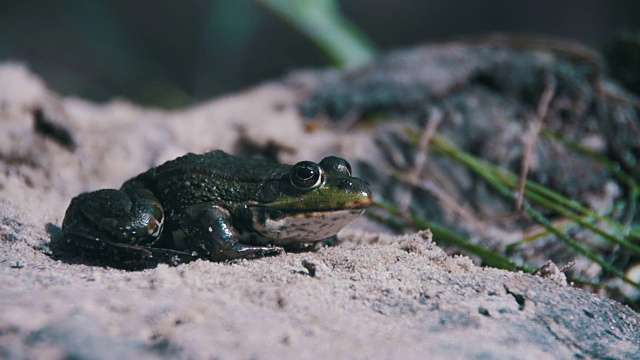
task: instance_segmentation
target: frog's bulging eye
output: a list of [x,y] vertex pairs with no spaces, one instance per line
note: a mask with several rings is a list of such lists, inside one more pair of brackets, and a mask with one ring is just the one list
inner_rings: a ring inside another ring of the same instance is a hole
[[319,186],[323,180],[323,172],[318,164],[308,161],[303,161],[294,165],[290,173],[290,182],[295,187],[302,190],[309,190]]
[[346,175],[351,177],[352,171],[351,165],[345,160],[341,158],[334,156],[330,156],[324,158],[319,164],[322,169],[329,173],[334,173]]

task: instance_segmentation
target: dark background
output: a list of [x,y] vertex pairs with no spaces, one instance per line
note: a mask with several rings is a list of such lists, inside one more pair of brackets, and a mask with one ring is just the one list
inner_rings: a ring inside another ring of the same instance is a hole
[[[137,0],[0,0],[0,60],[12,60],[25,63],[59,93],[103,101],[116,97],[126,97],[145,104],[166,107],[180,106],[242,88],[248,85],[279,76],[295,68],[331,66],[327,57],[300,33],[262,6],[251,0]],[[381,51],[461,35],[499,31],[553,35],[577,40],[598,48],[618,30],[640,28],[640,0],[603,1],[575,0],[562,1],[464,0],[399,1],[379,0],[350,0],[340,2],[343,11],[372,41]]]

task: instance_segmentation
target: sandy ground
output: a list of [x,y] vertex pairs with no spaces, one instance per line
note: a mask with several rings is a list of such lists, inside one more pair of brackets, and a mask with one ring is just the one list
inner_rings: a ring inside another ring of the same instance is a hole
[[[296,94],[284,85],[267,84],[236,95],[173,112],[142,108],[120,100],[102,106],[77,99],[58,97],[21,65],[3,64],[0,73],[0,358],[23,359],[85,358],[90,359],[135,358],[301,359],[310,358],[380,359],[397,358],[476,358],[481,359],[640,358],[640,316],[629,308],[564,284],[561,277],[550,279],[476,266],[466,257],[447,257],[428,232],[396,236],[378,232],[375,224],[363,218],[342,232],[339,246],[260,259],[221,263],[199,261],[175,267],[164,266],[137,272],[88,265],[83,261],[55,260],[49,255],[47,223],[60,224],[70,199],[81,192],[107,187],[116,188],[125,180],[151,167],[188,152],[202,152],[217,148],[241,153],[241,143],[260,147],[271,143],[285,149],[283,161],[318,160],[330,152],[346,157],[363,156],[372,145],[365,131],[337,134],[324,129],[307,134],[295,106]],[[70,130],[76,144],[75,151],[34,130],[33,108],[44,108],[54,123]]]

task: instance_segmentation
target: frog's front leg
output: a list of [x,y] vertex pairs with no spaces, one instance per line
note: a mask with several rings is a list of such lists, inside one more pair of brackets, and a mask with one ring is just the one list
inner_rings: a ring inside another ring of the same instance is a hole
[[259,257],[278,254],[282,252],[282,248],[277,247],[259,246],[252,246],[240,243],[237,231],[234,229],[232,219],[229,211],[222,207],[216,205],[204,203],[190,206],[179,216],[179,220],[180,226],[185,236],[185,241],[198,252],[201,257],[205,257],[213,261],[222,261],[240,258]]
[[62,227],[64,236],[69,242],[86,249],[107,251],[112,250],[122,253],[137,251],[141,255],[145,255],[145,247],[153,244],[161,236],[164,218],[163,208],[150,190],[138,185],[130,185],[122,190],[106,189],[81,194],[73,199],[65,215]]

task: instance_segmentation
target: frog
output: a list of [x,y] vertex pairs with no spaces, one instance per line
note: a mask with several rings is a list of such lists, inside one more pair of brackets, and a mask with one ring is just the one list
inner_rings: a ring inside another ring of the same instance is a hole
[[112,263],[166,263],[174,265],[200,259],[217,262],[282,254],[284,249],[310,245],[336,238],[336,234],[352,221],[364,213],[374,200],[366,181],[352,175],[352,166],[345,160],[336,156],[325,157],[319,162],[301,161],[291,165],[260,159],[240,158],[219,149],[202,154],[190,153],[150,169],[126,181],[119,189],[103,189],[83,193],[73,198],[66,211],[62,225],[62,233],[67,245]]

